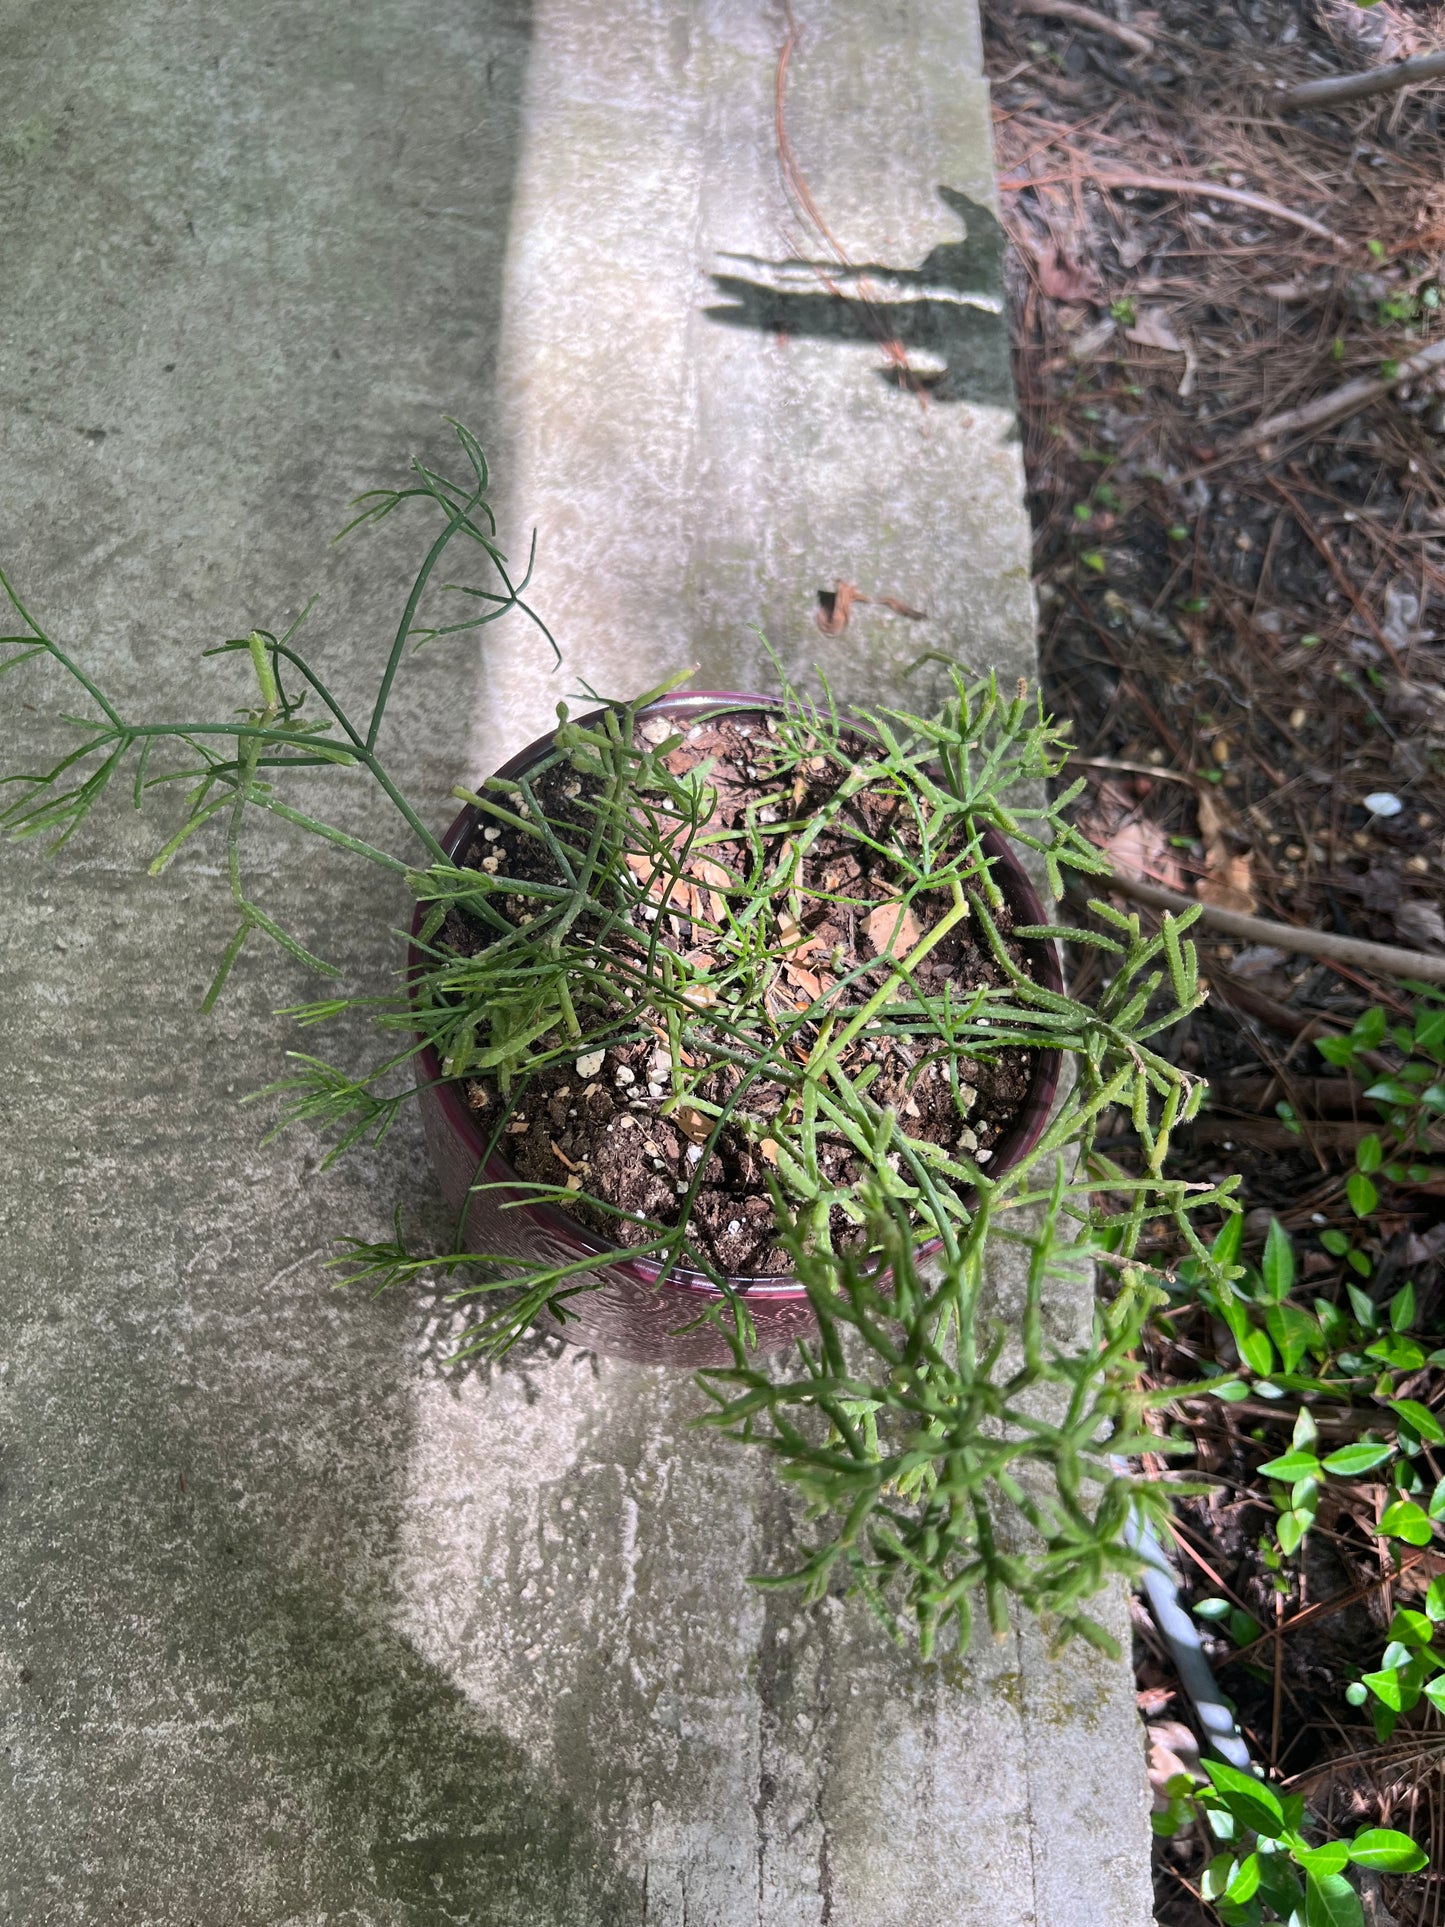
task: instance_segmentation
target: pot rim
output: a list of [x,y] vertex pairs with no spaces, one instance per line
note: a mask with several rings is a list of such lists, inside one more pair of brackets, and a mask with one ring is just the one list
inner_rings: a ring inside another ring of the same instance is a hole
[[[517,1172],[496,1148],[487,1156],[488,1136],[459,1092],[460,1079],[445,1079],[435,1048],[425,1043],[418,1056],[418,1081],[438,1103],[449,1130],[464,1143],[480,1180],[490,1185],[517,1186],[511,1197],[497,1197],[498,1205],[566,1239],[579,1249],[609,1260],[609,1268],[648,1288],[656,1288],[664,1267],[660,1260],[629,1258],[627,1251],[549,1202],[530,1202]],[[1063,1053],[1049,1049],[1036,1054],[1034,1075],[1014,1126],[996,1153],[999,1171],[1010,1169],[1034,1148],[1047,1125],[1060,1080]],[[784,707],[780,699],[748,692],[679,691],[658,699],[636,712],[695,718],[712,713],[776,713]],[[1032,882],[1007,840],[990,826],[981,835],[983,848],[1005,873],[1001,882],[1024,923],[1044,924],[1049,920]],[[728,1274],[728,1286],[751,1299],[807,1299],[806,1286],[789,1274]],[[1062,994],[1063,974],[1057,945],[1053,940],[1024,940],[1040,986]],[[707,1275],[679,1263],[666,1272],[665,1286],[714,1302],[724,1302],[724,1295]],[[497,769],[495,776],[508,778],[520,775],[552,747],[554,730],[530,743]],[[449,858],[455,854],[479,814],[473,804],[463,809],[440,840]],[[420,901],[413,912],[407,960],[408,980],[422,967],[415,942],[424,916]],[[926,1258],[941,1248],[941,1239],[931,1239],[918,1246],[917,1257]],[[589,723],[607,712],[599,707],[576,720]]]

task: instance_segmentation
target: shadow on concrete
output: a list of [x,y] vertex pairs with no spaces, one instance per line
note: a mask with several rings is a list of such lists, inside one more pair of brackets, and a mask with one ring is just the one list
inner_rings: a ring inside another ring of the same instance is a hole
[[[32,850],[15,855],[0,1056],[27,1068],[4,1108],[8,1258],[3,1288],[8,1380],[0,1576],[7,1691],[7,1798],[0,1806],[0,1918],[58,1927],[223,1927],[324,1919],[342,1927],[601,1927],[640,1919],[643,1907],[562,1790],[555,1760],[520,1746],[394,1630],[393,1578],[413,1444],[412,1322],[406,1302],[335,1301],[316,1258],[349,1212],[428,1189],[418,1132],[328,1179],[300,1132],[258,1150],[266,1118],[233,1102],[274,1077],[289,1036],[274,1005],[315,992],[270,956],[247,956],[213,1021],[196,1006],[231,919],[213,878],[181,866],[162,894],[99,833],[83,859],[43,870]],[[156,686],[155,714],[188,702],[196,649],[302,599],[358,481],[393,481],[422,431],[444,449],[443,409],[487,426],[530,25],[529,0],[391,0],[326,16],[242,0],[225,14],[71,1],[28,7],[0,62],[25,97],[38,157],[0,151],[13,275],[0,291],[0,328],[27,369],[3,560],[35,598],[78,624],[102,683]],[[400,961],[396,880],[279,846],[265,888],[281,921],[383,985]],[[467,657],[438,655],[407,683],[390,726],[404,785],[439,823],[468,757]],[[368,685],[412,573],[416,537],[384,531],[334,570],[325,671],[339,689]],[[77,367],[111,413],[73,415]]]
[[[189,1506],[191,1580],[195,1599],[226,1592],[228,1665],[249,1744],[286,1783],[288,1805],[300,1807],[330,1889],[306,1893],[309,1904],[354,1909],[370,1921],[377,1897],[391,1903],[383,1918],[413,1927],[496,1922],[510,1927],[619,1927],[642,1918],[642,1902],[633,1884],[607,1872],[609,1858],[548,1776],[512,1740],[489,1725],[455,1687],[385,1623],[382,1610],[347,1602],[321,1573],[288,1573],[269,1565],[263,1536],[208,1522],[215,1514],[203,1503]],[[361,1877],[336,1892],[335,1871],[350,1864]]]
[[708,307],[704,313],[721,324],[772,334],[873,345],[883,351],[896,342],[907,356],[921,354],[942,363],[941,368],[916,369],[893,359],[876,373],[886,384],[942,402],[968,402],[1014,410],[1003,294],[1004,232],[990,209],[943,185],[938,195],[964,225],[964,239],[934,247],[915,269],[870,262],[842,267],[837,262],[794,260],[774,263],[739,255],[753,271],[751,276],[714,273],[712,280],[727,304]]

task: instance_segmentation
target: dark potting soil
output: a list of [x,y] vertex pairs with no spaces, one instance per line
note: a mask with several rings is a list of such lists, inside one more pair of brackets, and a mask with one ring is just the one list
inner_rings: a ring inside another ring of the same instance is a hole
[[[790,1094],[777,1082],[753,1082],[710,1154],[702,1150],[712,1122],[683,1103],[672,1115],[670,1049],[660,1033],[547,1067],[516,1089],[500,1148],[523,1179],[594,1193],[629,1215],[613,1218],[578,1196],[573,1214],[614,1243],[636,1247],[652,1235],[639,1219],[674,1226],[695,1178],[690,1240],[721,1272],[736,1277],[787,1274],[791,1262],[777,1244],[767,1182],[773,1149],[767,1123],[785,1113]],[[887,947],[903,874],[882,854],[835,825],[821,835],[801,864],[799,937],[766,993],[769,1010],[784,1022],[833,989],[839,977]],[[844,1052],[843,1067],[855,1075],[877,1062],[870,1098],[896,1107],[909,1135],[986,1163],[1024,1106],[1034,1067],[1032,1054],[1013,1047],[959,1064],[960,1108],[946,1070],[922,1040],[864,1034]],[[749,806],[780,799],[790,821],[807,819],[833,794],[844,772],[821,755],[811,759],[785,795],[756,761],[767,723],[748,715],[666,724],[664,735],[685,734],[665,764],[678,777],[711,758],[705,781],[717,794],[705,853],[685,866],[700,917],[720,925],[728,877],[747,876],[751,859],[745,838],[727,839]],[[1005,981],[985,939],[965,920],[916,969],[921,987],[934,994],[948,984],[961,993]],[[560,879],[541,842],[502,825],[479,831],[458,862],[548,883]],[[550,821],[590,829],[585,780],[561,763],[536,781],[535,793]],[[678,951],[698,963],[710,960],[714,934],[693,921],[690,889],[674,886],[667,895],[665,928]],[[881,842],[909,835],[896,796],[866,790],[849,806],[853,828]],[[839,1188],[858,1183],[864,1167],[840,1135],[821,1151],[824,1173]],[[739,1070],[722,1064],[697,1087],[704,1100],[723,1106],[738,1088]],[[472,1109],[495,1120],[501,1095],[493,1078],[476,1075],[465,1082]],[[472,953],[487,941],[485,933],[452,912],[442,942]],[[831,1005],[836,1011],[865,1002],[882,983],[883,965],[852,983]],[[925,934],[950,901],[941,892],[935,906],[915,898],[917,936]],[[1022,961],[1005,906],[993,914],[1013,958]],[[853,1233],[845,1214],[835,1207],[832,1232],[841,1244]],[[804,1053],[817,1034],[809,1022],[795,1036]],[[651,881],[648,860],[629,862],[644,887]],[[894,947],[904,953],[917,938],[906,931]],[[657,733],[663,719],[652,717],[639,726]]]

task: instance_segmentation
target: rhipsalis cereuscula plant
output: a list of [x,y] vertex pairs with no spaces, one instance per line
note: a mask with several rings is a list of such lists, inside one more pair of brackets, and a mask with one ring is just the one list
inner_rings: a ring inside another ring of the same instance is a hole
[[[507,1197],[551,1201],[655,1264],[710,1279],[736,1362],[706,1378],[724,1432],[765,1444],[823,1526],[796,1579],[815,1593],[838,1580],[865,1594],[888,1626],[968,1639],[973,1594],[997,1630],[1010,1593],[1070,1633],[1103,1640],[1082,1602],[1129,1559],[1123,1531],[1131,1505],[1159,1506],[1160,1492],[1119,1475],[1111,1459],[1135,1449],[1143,1408],[1130,1355],[1157,1286],[1140,1244],[1162,1219],[1208,1274],[1219,1269],[1191,1225],[1199,1207],[1233,1209],[1229,1186],[1188,1185],[1167,1175],[1170,1131],[1195,1113],[1202,1091],[1154,1046],[1158,1035],[1201,1001],[1185,916],[1146,933],[1135,916],[1094,904],[1110,935],[1021,924],[999,880],[997,834],[1033,850],[1057,897],[1063,868],[1098,873],[1104,865],[1045,788],[1065,763],[1066,737],[1027,695],[955,667],[937,714],[890,708],[847,716],[784,685],[776,707],[740,717],[734,704],[677,723],[648,706],[684,679],[580,717],[559,703],[556,737],[528,770],[454,792],[473,812],[467,839],[447,847],[391,777],[379,747],[390,696],[409,654],[519,611],[552,643],[498,545],[480,447],[457,428],[470,473],[460,482],[418,462],[410,485],[361,497],[352,529],[416,501],[435,519],[365,717],[343,706],[290,629],[253,632],[210,653],[241,659],[255,690],[239,714],[220,701],[182,720],[134,718],[42,627],[0,575],[19,622],[0,672],[50,664],[84,696],[77,745],[48,769],[7,777],[9,834],[69,840],[108,798],[185,797],[150,867],[160,871],[193,836],[219,837],[239,922],[205,1000],[210,1007],[253,933],[336,977],[255,898],[246,835],[277,818],[404,879],[421,908],[411,973],[292,1009],[306,1028],[364,1007],[384,1037],[378,1061],[357,1069],[298,1051],[280,1082],[281,1124],[310,1124],[340,1150],[386,1133],[431,1052],[520,1174]],[[486,1306],[468,1346],[503,1353],[545,1308],[564,1320],[606,1257],[525,1264],[484,1251],[411,1252],[398,1217],[394,1240],[348,1240],[343,1275],[381,1285],[439,1271]],[[822,1333],[790,1374],[761,1369],[753,1349],[746,1279],[790,1270],[806,1288]],[[1105,948],[1107,986],[1091,1006],[1036,980],[1028,958],[1065,935]],[[1049,1333],[1050,1285],[1098,1262],[1120,1290],[1087,1339]],[[1057,1053],[1071,1064],[1064,1099],[1025,1155],[993,1162],[1042,1056]],[[383,848],[337,827],[316,797],[327,785],[376,785],[392,808],[396,842]],[[987,1258],[1014,1248],[1028,1282],[1009,1331],[985,1291]],[[1099,1119],[1122,1109],[1133,1120],[1143,1168],[1126,1173],[1093,1146]],[[482,586],[442,582],[438,565],[457,544],[487,570]],[[615,1177],[630,1137],[630,1193]]]

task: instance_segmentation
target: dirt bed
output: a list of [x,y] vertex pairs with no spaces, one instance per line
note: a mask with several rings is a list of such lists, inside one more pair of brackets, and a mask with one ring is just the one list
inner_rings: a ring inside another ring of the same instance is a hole
[[[1035,542],[1044,677],[1051,707],[1075,720],[1081,824],[1123,867],[1226,908],[1430,952],[1445,949],[1441,896],[1445,790],[1445,397],[1438,374],[1401,375],[1412,357],[1441,340],[1445,191],[1445,90],[1438,82],[1331,107],[1288,108],[1287,87],[1428,52],[1445,42],[1445,8],[1323,0],[1098,5],[1094,24],[985,1],[986,48],[1010,258],[1011,312]],[[1345,1689],[1380,1661],[1394,1609],[1418,1605],[1438,1552],[1390,1544],[1374,1531],[1385,1487],[1330,1488],[1298,1557],[1270,1552],[1276,1504],[1257,1468],[1290,1442],[1278,1403],[1191,1403],[1175,1428],[1215,1490],[1181,1509],[1176,1553],[1189,1599],[1239,1613],[1240,1645],[1216,1619],[1209,1643],[1255,1759],[1342,1831],[1372,1823],[1408,1828],[1433,1853],[1444,1846],[1439,1716],[1424,1702],[1383,1742]],[[1347,1305],[1350,1284],[1382,1308],[1413,1284],[1412,1328],[1426,1350],[1445,1334],[1440,1177],[1433,1151],[1374,1180],[1378,1203],[1362,1217],[1350,1201],[1360,1144],[1384,1128],[1366,1087],[1409,1054],[1394,1041],[1420,1008],[1407,985],[1270,946],[1221,943],[1198,931],[1213,996],[1169,1047],[1214,1087],[1209,1107],[1178,1141],[1175,1168],[1187,1177],[1242,1171],[1247,1259],[1257,1265],[1272,1218],[1291,1235],[1304,1294]],[[1156,1788],[1198,1755],[1188,1709],[1157,1636],[1141,1612],[1136,1657]],[[1157,1918],[1176,1927],[1218,1919],[1199,1891],[1208,1844],[1192,1833],[1157,1845]],[[1217,1318],[1164,1320],[1148,1363],[1162,1385],[1238,1362]],[[1388,1024],[1374,1070],[1332,1066],[1313,1043],[1375,1007]],[[1442,1887],[1425,1875],[1366,1894],[1378,1921],[1437,1921]],[[1388,1386],[1433,1407],[1445,1393],[1441,1371],[1430,1365]],[[1299,412],[1355,382],[1367,399],[1311,422]],[[1085,996],[1098,960],[1079,951],[1070,987]],[[1109,1150],[1128,1163],[1131,1132],[1120,1119]],[[1362,1385],[1357,1429],[1382,1412]]]

